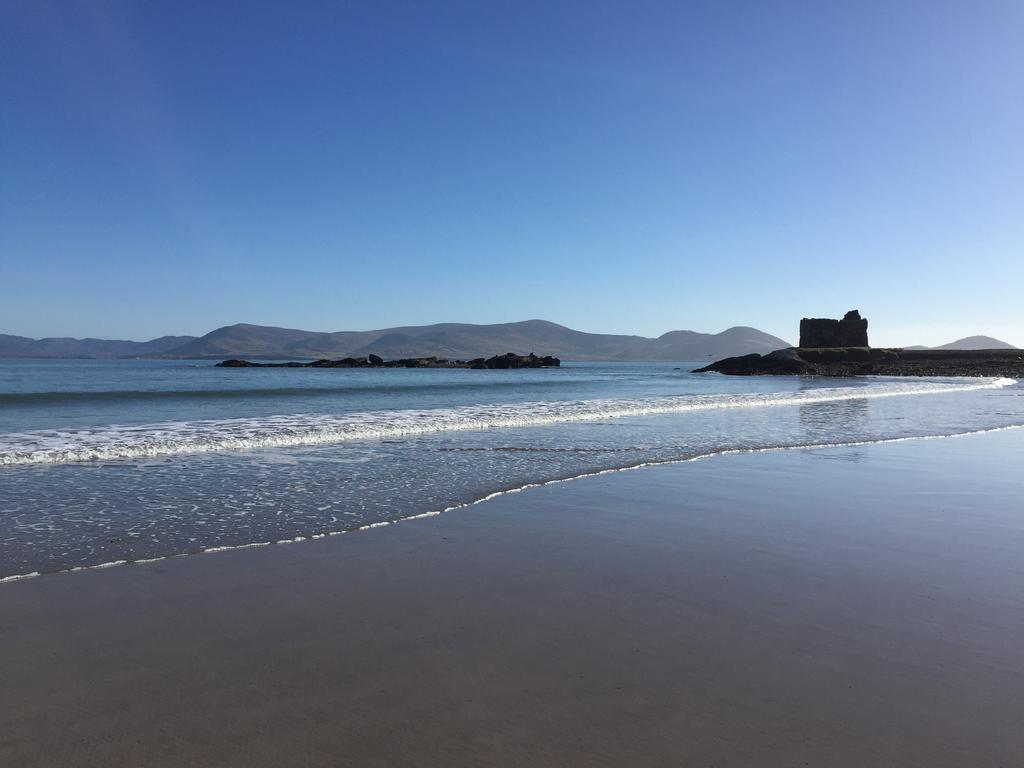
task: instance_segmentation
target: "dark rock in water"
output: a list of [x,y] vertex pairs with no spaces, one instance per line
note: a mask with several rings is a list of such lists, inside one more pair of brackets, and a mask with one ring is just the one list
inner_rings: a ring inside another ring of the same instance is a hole
[[851,310],[840,320],[816,318],[803,318],[800,324],[800,349],[823,348],[868,347],[868,322],[866,318],[862,318],[858,310]]
[[748,355],[726,358],[703,368],[693,371],[697,373],[710,372],[715,372],[733,375],[748,375],[764,367],[762,355],[753,353]]
[[305,365],[305,367],[324,368],[357,368],[370,366],[367,358],[344,358],[335,360],[325,359],[321,359]]
[[785,349],[773,352],[764,357],[770,360],[772,365],[776,367],[781,372],[786,372],[792,374],[803,374],[805,363],[796,353],[795,349]]
[[557,357],[538,357],[532,352],[526,356],[521,356],[510,352],[503,355],[490,358],[483,363],[485,367],[491,369],[515,369],[524,368],[557,367],[561,364]]
[[450,367],[464,367],[460,361],[450,361],[433,357],[426,357],[422,358],[408,358],[389,361],[383,363],[383,366],[397,368],[427,368]]
[[842,348],[794,348],[777,351],[764,356],[755,354],[723,359],[693,372],[717,372],[729,375],[811,375],[841,377],[868,375],[907,376],[997,376],[1019,378],[1024,377],[1024,350],[913,350],[870,348],[858,346]]
[[508,353],[487,359],[479,358],[470,361],[450,360],[435,357],[409,358],[385,361],[379,356],[372,354],[367,357],[332,359],[322,359],[311,362],[261,363],[235,359],[226,360],[216,364],[217,367],[246,368],[251,367],[326,368],[368,368],[372,367],[405,368],[439,368],[506,369],[556,367],[560,367],[560,359],[551,356],[539,357],[532,353],[525,356]]

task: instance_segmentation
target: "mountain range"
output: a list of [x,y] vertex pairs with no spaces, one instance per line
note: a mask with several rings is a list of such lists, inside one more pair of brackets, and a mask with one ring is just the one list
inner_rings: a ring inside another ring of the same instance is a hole
[[[386,359],[433,356],[455,359],[468,359],[511,351],[556,356],[567,360],[620,361],[700,361],[756,353],[762,354],[791,346],[787,341],[750,327],[736,326],[716,334],[681,330],[668,332],[656,338],[628,335],[585,333],[543,320],[486,325],[447,323],[423,326],[407,326],[368,331],[318,332],[248,324],[224,326],[202,336],[165,336],[145,342],[118,340],[59,338],[36,339],[0,334],[0,357],[59,358],[123,358],[222,359],[232,357],[263,359],[315,359],[376,354]],[[933,349],[1014,349],[1011,344],[986,336],[971,336]],[[906,349],[928,349],[920,346]]]
[[165,336],[145,342],[88,338],[79,339],[67,337],[54,337],[39,339],[4,334],[0,334],[0,357],[61,358],[104,358],[161,356],[186,343],[196,339],[192,336]]
[[98,358],[143,357],[214,359],[233,357],[272,359],[330,358],[376,354],[386,359],[432,356],[463,360],[511,351],[555,356],[569,360],[614,360],[693,361],[752,353],[765,353],[791,345],[784,340],[750,327],[734,327],[717,334],[673,330],[656,338],[628,335],[586,333],[542,320],[530,320],[521,322],[486,325],[447,323],[424,326],[408,326],[368,331],[319,332],[246,324],[221,327],[201,337],[167,336],[145,342],[60,338],[35,339],[0,334],[0,357],[93,357]]

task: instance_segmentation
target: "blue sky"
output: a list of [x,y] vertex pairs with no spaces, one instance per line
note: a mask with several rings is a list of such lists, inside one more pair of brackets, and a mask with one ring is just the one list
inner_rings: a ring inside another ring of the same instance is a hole
[[201,333],[236,321],[334,331],[447,321],[501,322],[540,317],[588,331],[658,334],[673,329],[716,330],[749,324],[794,341],[800,316],[837,316],[856,306],[869,318],[877,344],[937,343],[985,332],[1024,347],[1024,2],[561,2],[369,3],[10,1],[0,10],[0,333],[143,338],[169,333]]

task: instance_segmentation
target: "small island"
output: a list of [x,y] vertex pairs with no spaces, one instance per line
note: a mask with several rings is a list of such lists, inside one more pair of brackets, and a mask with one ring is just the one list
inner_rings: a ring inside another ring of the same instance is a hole
[[800,325],[800,343],[798,347],[778,350],[765,355],[755,354],[726,358],[694,371],[698,373],[715,372],[730,375],[808,375],[840,377],[871,375],[898,376],[952,376],[1024,378],[1024,350],[1014,349],[971,350],[874,348],[869,345],[867,333],[868,323],[857,310],[851,310],[841,320],[804,318]]
[[229,359],[216,364],[216,367],[235,368],[421,368],[478,369],[523,369],[560,367],[560,359],[552,356],[538,356],[532,353],[523,356],[510,352],[503,355],[467,360],[452,360],[435,357],[408,358],[386,361],[377,355],[371,354],[365,357],[350,357],[338,359],[324,359],[308,362],[256,362],[240,359]]

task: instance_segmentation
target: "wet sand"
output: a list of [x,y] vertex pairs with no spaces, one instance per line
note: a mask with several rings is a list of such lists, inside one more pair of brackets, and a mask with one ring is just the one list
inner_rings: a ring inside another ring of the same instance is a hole
[[146,565],[44,577],[0,586],[0,766],[929,766],[1021,766],[1024,755],[1024,430],[971,437],[852,448],[739,455],[599,477],[513,494],[446,515],[313,542],[182,558]]

